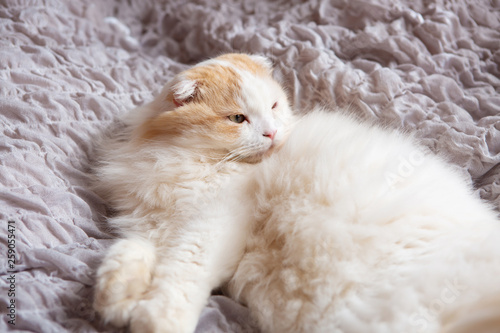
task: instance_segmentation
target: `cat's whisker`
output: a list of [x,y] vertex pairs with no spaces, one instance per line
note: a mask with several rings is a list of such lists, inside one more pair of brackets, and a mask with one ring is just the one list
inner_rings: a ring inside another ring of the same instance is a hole
[[256,149],[260,146],[257,142],[256,144],[246,145],[248,146],[239,147],[227,153],[216,165],[218,169],[221,165],[230,161],[233,162],[238,162],[254,154]]

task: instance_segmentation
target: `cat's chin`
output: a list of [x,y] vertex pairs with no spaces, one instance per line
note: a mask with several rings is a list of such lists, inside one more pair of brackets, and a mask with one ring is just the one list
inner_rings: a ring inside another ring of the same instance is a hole
[[264,154],[258,154],[260,155],[256,155],[248,157],[247,157],[241,160],[241,162],[247,163],[249,164],[253,164],[260,163],[264,158],[265,157]]

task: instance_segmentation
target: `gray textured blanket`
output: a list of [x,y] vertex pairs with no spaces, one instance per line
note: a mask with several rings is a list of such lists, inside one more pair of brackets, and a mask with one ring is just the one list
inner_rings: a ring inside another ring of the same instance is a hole
[[[93,273],[113,238],[98,226],[105,221],[106,204],[88,188],[90,163],[96,136],[127,110],[150,100],[173,75],[193,63],[229,51],[259,53],[271,57],[280,71],[297,111],[304,112],[314,104],[350,106],[363,116],[414,131],[432,149],[442,153],[471,176],[481,196],[500,208],[500,158],[500,2],[480,0],[429,1],[421,0],[207,1],[110,1],[2,0],[0,4],[0,276],[0,331],[39,332],[111,332],[116,330],[101,324],[91,308]],[[213,296],[202,315],[198,332],[252,332],[254,328],[245,308],[222,296]]]

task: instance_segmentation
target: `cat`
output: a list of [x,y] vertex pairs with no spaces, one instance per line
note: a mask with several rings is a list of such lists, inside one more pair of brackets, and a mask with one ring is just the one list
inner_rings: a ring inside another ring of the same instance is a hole
[[176,76],[152,102],[133,111],[124,121],[126,126],[118,136],[103,144],[100,162],[96,167],[96,191],[106,198],[117,213],[108,223],[121,237],[107,252],[96,274],[94,307],[104,321],[119,327],[130,326],[131,332],[194,332],[200,313],[212,290],[227,281],[233,273],[243,252],[251,215],[251,207],[245,204],[245,197],[250,195],[242,191],[245,176],[263,159],[281,145],[294,118],[284,89],[273,77],[272,63],[263,56],[240,54],[227,54],[200,63]]
[[474,195],[468,180],[454,168],[421,146],[413,136],[358,120],[344,110],[313,109],[299,119],[292,113],[283,88],[272,79],[271,64],[263,57],[231,54],[204,62],[178,75],[152,103],[131,113],[125,132],[109,144],[98,171],[100,188],[119,214],[109,221],[123,236],[110,249],[98,271],[94,306],[105,320],[117,326],[129,325],[133,332],[193,332],[200,312],[213,288],[223,285],[229,296],[248,306],[263,332],[476,332],[479,327],[497,329],[500,310],[500,285],[496,281],[500,271],[499,219],[493,209]]
[[259,164],[247,185],[252,196],[246,200],[254,209],[245,253],[228,285],[228,292],[234,299],[246,305],[264,332],[376,332],[475,332],[500,332],[500,222],[496,212],[487,204],[474,195],[468,180],[455,168],[419,145],[412,136],[358,120],[341,110],[326,110],[317,109],[307,114],[295,124],[283,146]]

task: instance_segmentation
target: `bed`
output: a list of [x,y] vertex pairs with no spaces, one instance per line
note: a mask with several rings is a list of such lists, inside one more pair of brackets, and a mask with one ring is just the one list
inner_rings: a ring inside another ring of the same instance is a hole
[[[0,2],[0,213],[0,283],[1,331],[32,332],[118,332],[114,327],[103,325],[91,306],[95,270],[114,237],[103,227],[110,208],[89,188],[90,170],[97,138],[127,111],[150,100],[173,75],[199,61],[228,52],[258,53],[271,58],[297,112],[307,112],[314,105],[349,107],[360,116],[416,133],[425,145],[442,154],[468,176],[476,189],[476,193],[500,210],[500,2],[496,0],[413,1],[409,0],[215,1],[145,1],[139,0],[107,1],[5,0]],[[201,317],[196,332],[253,332],[257,330],[245,307],[222,295],[212,295]]]

